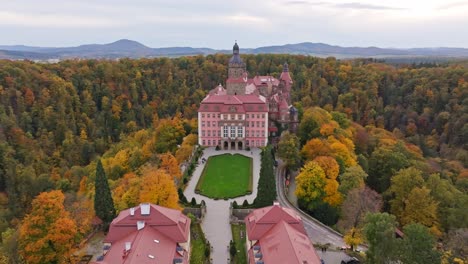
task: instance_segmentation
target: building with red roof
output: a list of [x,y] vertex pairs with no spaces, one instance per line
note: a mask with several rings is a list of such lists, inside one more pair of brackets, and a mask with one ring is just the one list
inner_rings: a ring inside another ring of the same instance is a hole
[[199,144],[203,146],[219,146],[225,149],[243,149],[247,147],[256,147],[265,146],[268,142],[268,136],[277,136],[278,124],[284,127],[288,126],[291,130],[295,131],[298,123],[297,111],[290,103],[290,93],[293,82],[289,72],[288,63],[283,64],[283,70],[278,80],[272,76],[257,76],[249,79],[245,64],[240,57],[239,47],[236,42],[233,49],[233,56],[229,59],[228,76],[225,88],[220,84],[209,92],[200,105],[198,112],[198,126]]
[[292,264],[321,264],[320,260],[311,242],[306,233],[301,217],[291,209],[282,207],[276,203],[272,206],[266,207],[255,210],[245,218],[246,230],[247,235],[246,238],[249,264],[281,264],[285,263]]
[[172,264],[177,263],[188,264],[190,256],[190,220],[187,216],[183,215],[181,211],[167,208],[152,204],[145,203],[135,207],[122,211],[112,222],[108,233],[103,242],[103,255],[93,264],[152,264],[157,263]]

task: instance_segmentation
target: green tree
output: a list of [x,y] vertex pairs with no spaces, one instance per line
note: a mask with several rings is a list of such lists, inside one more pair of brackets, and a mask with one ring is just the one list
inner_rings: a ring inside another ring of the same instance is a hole
[[364,234],[369,247],[368,246],[367,257],[369,263],[377,263],[381,264],[394,263],[398,260],[398,243],[395,237],[396,221],[394,216],[387,213],[371,213],[366,216],[364,230]]
[[355,188],[359,188],[364,186],[365,182],[365,180],[368,176],[366,172],[363,170],[361,166],[357,165],[356,166],[352,166],[347,168],[343,174],[339,175],[340,183],[339,190],[342,194],[346,195],[349,191]]
[[286,131],[282,135],[278,144],[278,150],[277,155],[284,161],[286,165],[289,169],[294,170],[298,168],[300,160],[299,151],[299,139],[297,136]]
[[100,159],[97,161],[96,172],[95,188],[94,205],[95,213],[104,223],[108,224],[116,217],[116,212],[110,190],[107,178],[106,176]]
[[420,224],[413,223],[405,226],[403,230],[404,236],[400,244],[400,249],[401,263],[410,264],[440,263],[440,254],[435,248],[435,240],[434,236],[430,233],[428,228]]
[[401,169],[408,167],[410,163],[407,157],[400,151],[394,147],[392,148],[380,147],[371,154],[369,161],[369,177],[367,177],[367,184],[372,188],[378,192],[382,193],[387,190],[390,185],[390,179],[395,173]]

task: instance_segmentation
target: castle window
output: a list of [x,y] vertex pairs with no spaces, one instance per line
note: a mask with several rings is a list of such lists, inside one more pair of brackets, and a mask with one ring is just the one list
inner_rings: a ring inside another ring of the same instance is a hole
[[205,136],[205,130],[202,130],[202,136]]
[[265,118],[265,114],[262,114],[262,118]]
[[207,127],[210,127],[210,121],[207,121]]
[[211,116],[208,112],[207,117],[208,118],[212,117]]
[[265,127],[265,123],[263,121],[262,123],[261,121],[262,127]]
[[202,142],[202,145],[206,145],[206,143],[204,139]]
[[223,128],[223,137],[226,138],[228,137],[228,128],[229,127],[225,126]]
[[208,137],[212,136],[211,135],[211,131],[210,130],[206,131],[208,132]]
[[211,140],[208,140],[208,144],[210,147],[211,144]]
[[249,114],[246,114],[246,118],[248,119],[249,118]]
[[236,134],[235,136],[236,132],[235,128],[237,128],[235,126],[231,126],[230,129],[231,127],[230,132],[230,136],[231,138],[235,138]]
[[214,120],[212,123],[212,127],[216,127],[216,122]]
[[238,128],[237,126],[237,133],[238,137],[243,137],[243,129],[240,125]]
[[202,113],[201,116],[203,119],[205,116],[205,114]]
[[205,122],[203,120],[202,122],[202,127],[206,126],[205,125]]

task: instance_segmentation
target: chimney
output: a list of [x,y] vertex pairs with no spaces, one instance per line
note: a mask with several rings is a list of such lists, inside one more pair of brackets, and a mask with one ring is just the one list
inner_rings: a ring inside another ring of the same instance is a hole
[[273,204],[275,206],[280,206],[280,203],[278,201],[274,201]]
[[131,244],[133,243],[129,242],[125,242],[125,251],[127,252],[131,250]]
[[137,230],[140,230],[144,228],[145,226],[145,221],[137,221]]
[[148,203],[142,203],[141,205],[140,203],[141,215],[150,215],[150,204]]

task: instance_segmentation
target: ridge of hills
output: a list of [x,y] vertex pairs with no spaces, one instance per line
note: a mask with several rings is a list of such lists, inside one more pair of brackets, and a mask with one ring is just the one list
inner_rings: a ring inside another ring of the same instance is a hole
[[[125,39],[106,44],[87,44],[74,47],[39,47],[20,45],[0,45],[0,59],[5,59],[20,60],[24,59],[35,60],[58,60],[72,58],[99,58],[114,59],[127,57],[132,58],[195,55],[206,55],[218,53],[231,53],[231,50],[220,50],[208,48],[178,47],[152,48],[144,45],[136,41]],[[303,42],[303,43],[259,47],[257,48],[242,48],[242,54],[290,54],[311,55],[319,57],[355,58],[364,57],[378,58],[413,57],[434,57],[457,58],[468,58],[468,48],[451,48],[447,47],[427,48],[417,48],[405,49],[370,47],[345,47],[320,43]]]

